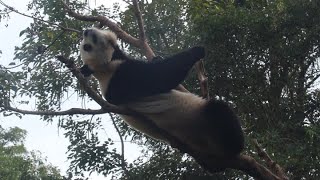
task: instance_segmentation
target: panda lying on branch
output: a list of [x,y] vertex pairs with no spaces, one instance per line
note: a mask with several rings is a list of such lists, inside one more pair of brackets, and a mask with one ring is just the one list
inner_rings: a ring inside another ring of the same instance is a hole
[[[113,104],[131,109],[141,114],[150,120],[159,127],[189,146],[194,150],[202,154],[221,159],[234,157],[238,156],[244,147],[244,138],[239,119],[232,110],[225,102],[216,100],[206,100],[198,96],[191,93],[178,91],[174,89],[183,81],[194,64],[205,56],[205,51],[203,47],[195,47],[161,60],[146,62],[141,61],[127,57],[119,48],[116,35],[112,32],[93,28],[84,31],[83,36],[83,40],[80,46],[81,57],[85,65],[80,69],[82,74],[87,77],[92,74],[99,81],[101,92],[106,100]],[[159,133],[154,132],[143,123],[134,117],[126,115],[121,115],[125,122],[137,130],[144,133],[149,136],[169,143],[169,141]]]

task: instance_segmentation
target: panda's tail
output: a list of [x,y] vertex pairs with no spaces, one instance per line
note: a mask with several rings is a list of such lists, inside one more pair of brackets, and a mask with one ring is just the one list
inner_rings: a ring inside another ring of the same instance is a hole
[[210,124],[212,130],[212,134],[214,137],[223,148],[225,154],[232,155],[238,155],[244,148],[244,135],[242,130],[240,121],[238,117],[228,105],[228,104],[222,101],[218,100],[210,100],[205,108],[205,113],[206,117],[209,121],[209,126]]

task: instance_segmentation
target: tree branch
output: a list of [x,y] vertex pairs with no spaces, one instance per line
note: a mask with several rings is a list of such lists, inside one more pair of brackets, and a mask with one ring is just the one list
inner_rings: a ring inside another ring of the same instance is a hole
[[276,162],[272,160],[265,150],[262,149],[260,145],[256,139],[254,139],[253,142],[257,150],[258,155],[264,160],[269,168],[278,176],[282,179],[287,180],[288,180],[288,178],[285,174],[283,170]]
[[113,125],[115,128],[119,136],[121,143],[121,154],[122,168],[125,174],[128,174],[128,171],[126,167],[126,163],[124,155],[124,141],[119,129],[115,122],[115,119],[111,113],[109,113],[109,115],[112,121]]
[[0,0],[0,3],[7,8],[13,12],[14,12],[20,15],[30,18],[34,20],[43,22],[51,25],[54,26],[61,28],[63,30],[74,32],[80,33],[80,31],[75,29],[62,26],[58,24],[56,24],[52,22],[41,19],[27,14],[21,12],[17,10],[11,6],[10,6],[6,4],[2,1]]
[[148,60],[152,60],[153,57],[155,57],[155,55],[153,51],[150,47],[148,43],[147,44],[147,39],[145,33],[144,24],[142,16],[139,5],[138,0],[132,0],[134,13],[136,17],[139,29],[139,38],[143,47],[143,49]]
[[38,115],[45,116],[43,115],[51,116],[55,116],[70,115],[74,115],[78,114],[87,115],[102,114],[106,113],[106,111],[102,109],[96,110],[87,109],[77,108],[73,108],[63,111],[36,111],[24,110],[12,107],[13,106],[3,106],[4,109],[7,110],[23,114],[24,115]]

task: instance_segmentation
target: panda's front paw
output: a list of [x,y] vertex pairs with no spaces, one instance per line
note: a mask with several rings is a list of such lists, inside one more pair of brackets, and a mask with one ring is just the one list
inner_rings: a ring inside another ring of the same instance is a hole
[[83,65],[80,69],[81,75],[82,73],[84,77],[88,77],[94,73],[89,67],[88,65]]
[[191,50],[191,54],[196,58],[199,59],[199,60],[204,58],[205,56],[205,48],[201,46],[195,46],[197,47],[193,47]]

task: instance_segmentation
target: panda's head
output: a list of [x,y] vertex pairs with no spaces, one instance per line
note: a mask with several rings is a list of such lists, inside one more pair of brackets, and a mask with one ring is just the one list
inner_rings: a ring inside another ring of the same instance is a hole
[[83,33],[83,39],[80,45],[80,50],[81,58],[85,65],[88,65],[92,67],[107,63],[111,60],[114,49],[117,45],[117,38],[115,34],[113,32],[105,30],[101,30],[96,28],[89,28],[91,29],[86,29]]

